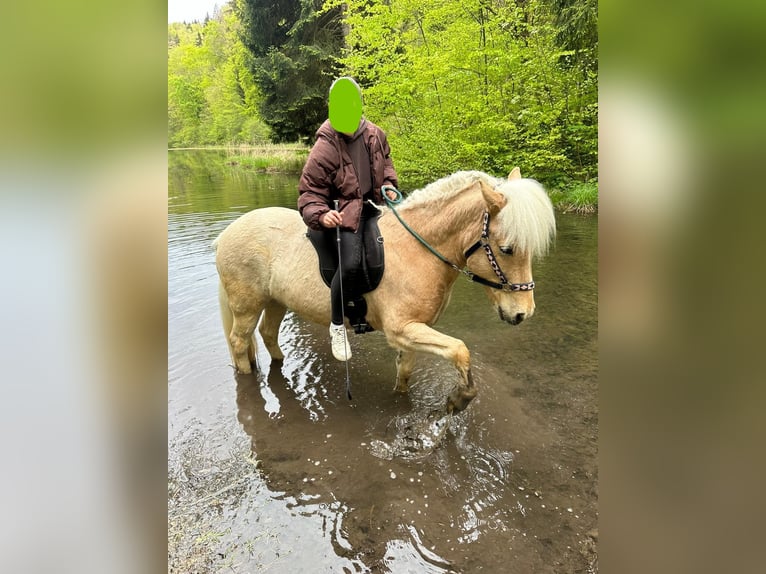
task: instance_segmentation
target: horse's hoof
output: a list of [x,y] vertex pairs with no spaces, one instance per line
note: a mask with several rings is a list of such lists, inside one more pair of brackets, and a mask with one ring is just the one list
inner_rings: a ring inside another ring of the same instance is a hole
[[236,364],[232,365],[235,375],[245,375],[252,374],[253,371],[258,369],[256,363],[251,363],[249,362],[244,365],[240,366]]
[[471,388],[459,388],[452,392],[448,398],[447,403],[447,413],[462,412],[475,397],[477,393],[477,387],[473,387]]
[[408,381],[404,380],[405,381],[398,380],[397,381],[393,390],[399,393],[404,394],[408,393],[409,389]]

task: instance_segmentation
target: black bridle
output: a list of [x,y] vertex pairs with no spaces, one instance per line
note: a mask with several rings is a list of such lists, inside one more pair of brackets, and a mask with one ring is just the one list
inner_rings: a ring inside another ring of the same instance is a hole
[[484,210],[482,234],[478,241],[465,251],[464,256],[466,260],[480,248],[484,249],[487,258],[499,282],[490,281],[474,274],[467,267],[461,268],[448,260],[430,245],[404,221],[393,206],[401,200],[392,201],[385,196],[386,188],[396,191],[400,199],[402,194],[391,186],[383,186],[382,190],[388,206],[408,232],[412,235],[433,254],[443,262],[464,275],[472,281],[495,289],[513,292],[534,290],[535,285],[534,281],[522,283],[509,283],[501,268],[489,243],[489,225],[490,215],[488,211]]
[[508,291],[530,291],[534,289],[535,285],[534,281],[522,283],[510,283],[501,268],[489,243],[489,223],[490,215],[488,211],[484,211],[482,233],[480,239],[464,252],[464,256],[467,261],[479,248],[483,248],[489,263],[500,283],[487,280],[474,274],[466,269],[460,271],[464,273],[473,281],[496,289]]

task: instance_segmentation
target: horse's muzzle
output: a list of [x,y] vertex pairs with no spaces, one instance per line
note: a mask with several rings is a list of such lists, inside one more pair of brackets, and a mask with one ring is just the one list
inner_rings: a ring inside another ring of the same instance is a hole
[[526,313],[517,313],[512,316],[508,316],[503,312],[502,308],[498,307],[498,312],[500,319],[513,325],[517,325],[523,321],[526,316]]

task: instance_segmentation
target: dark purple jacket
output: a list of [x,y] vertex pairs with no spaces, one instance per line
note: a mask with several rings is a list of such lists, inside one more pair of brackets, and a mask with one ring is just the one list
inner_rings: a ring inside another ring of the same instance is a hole
[[[302,173],[299,184],[298,208],[307,226],[316,229],[324,229],[318,219],[333,207],[333,199],[339,199],[339,210],[343,212],[344,229],[357,230],[361,215],[363,201],[359,183],[348,149],[343,137],[331,127],[327,119],[316,132],[317,140],[310,153]],[[398,179],[390,155],[390,150],[385,133],[379,127],[365,119],[363,137],[370,156],[370,170],[372,181],[373,202],[383,204],[381,186],[385,184],[398,187]]]

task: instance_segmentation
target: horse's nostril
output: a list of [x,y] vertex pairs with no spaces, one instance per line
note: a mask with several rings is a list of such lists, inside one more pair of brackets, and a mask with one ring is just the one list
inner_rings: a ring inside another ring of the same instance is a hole
[[515,316],[515,322],[516,324],[520,323],[524,320],[525,316],[525,313],[517,313]]

